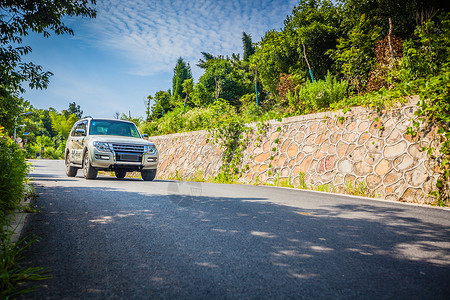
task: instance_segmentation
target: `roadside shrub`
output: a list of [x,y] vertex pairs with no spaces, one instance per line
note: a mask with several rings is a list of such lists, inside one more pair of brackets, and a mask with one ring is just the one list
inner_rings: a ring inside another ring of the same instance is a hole
[[0,127],[0,204],[0,227],[5,224],[7,214],[14,210],[20,203],[24,195],[24,182],[28,173],[28,167],[25,158],[25,152],[19,148],[14,142],[3,134],[3,127]]

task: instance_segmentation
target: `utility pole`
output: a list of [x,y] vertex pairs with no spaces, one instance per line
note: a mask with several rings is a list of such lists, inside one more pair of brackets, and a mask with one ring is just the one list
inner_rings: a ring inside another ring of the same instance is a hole
[[255,87],[256,101],[257,109],[259,110],[258,92],[257,87],[257,64],[255,67]]
[[303,52],[305,60],[308,66],[310,75],[312,82],[313,84],[314,82],[313,76],[312,72],[309,62],[306,55],[306,50],[305,45],[306,44],[302,43],[303,47]]

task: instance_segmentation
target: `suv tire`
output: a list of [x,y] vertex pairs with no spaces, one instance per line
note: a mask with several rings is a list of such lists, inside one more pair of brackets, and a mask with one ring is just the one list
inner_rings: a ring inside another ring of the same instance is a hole
[[95,179],[97,176],[98,171],[92,167],[91,163],[90,162],[90,156],[88,151],[86,151],[84,156],[83,163],[83,172],[84,178],[89,179]]
[[153,181],[156,176],[156,169],[151,169],[153,170],[142,170],[141,172],[141,176],[144,181]]
[[69,153],[67,153],[65,160],[66,171],[66,175],[69,177],[75,177],[77,174],[78,168],[76,168],[72,166],[70,166],[70,160]]
[[121,179],[123,179],[126,175],[127,172],[125,171],[119,170],[115,170],[117,171],[114,171],[116,178]]

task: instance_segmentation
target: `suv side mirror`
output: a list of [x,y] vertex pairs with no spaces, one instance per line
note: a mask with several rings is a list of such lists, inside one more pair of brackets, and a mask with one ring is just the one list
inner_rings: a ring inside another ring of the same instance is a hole
[[144,138],[148,138],[148,135],[146,134],[142,134],[143,139]]
[[85,129],[83,129],[79,128],[75,130],[75,133],[79,135],[84,136],[86,135],[86,133]]

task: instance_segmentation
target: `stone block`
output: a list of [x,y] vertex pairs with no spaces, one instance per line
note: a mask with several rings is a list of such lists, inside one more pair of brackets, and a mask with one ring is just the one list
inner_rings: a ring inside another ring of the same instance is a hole
[[276,166],[280,167],[283,166],[287,158],[285,154],[282,154],[278,159],[276,162]]
[[303,142],[305,135],[303,132],[297,132],[294,138],[294,141],[299,144],[301,144]]
[[366,153],[366,149],[362,146],[358,147],[357,147],[348,155],[354,162],[358,162],[362,161]]
[[381,184],[382,180],[381,176],[379,176],[375,174],[371,174],[367,176],[366,181],[368,188],[372,190],[376,188]]
[[378,138],[372,137],[365,143],[366,148],[370,151],[373,152],[378,152],[382,150],[384,145],[384,140]]
[[306,145],[313,145],[315,144],[316,134],[309,134],[311,135],[307,136],[303,143]]
[[301,151],[298,155],[297,154],[296,163],[300,163],[301,161],[305,156],[306,155],[302,152]]
[[407,188],[399,200],[402,200],[407,202],[416,203],[420,203],[423,196],[421,189],[411,188]]
[[341,141],[339,141],[336,146],[336,152],[339,158],[345,157],[344,156],[345,154],[348,146],[349,145]]
[[286,178],[288,178],[290,174],[290,169],[286,167],[282,169],[280,173],[280,176]]
[[364,121],[360,123],[358,127],[358,130],[360,133],[365,132],[368,130],[370,123],[369,121]]
[[316,145],[317,144],[321,144],[324,140],[326,138],[326,134],[322,133],[323,134],[318,135],[315,140]]
[[300,164],[300,170],[302,173],[306,173],[309,169],[311,164],[312,158],[313,158],[312,155],[310,155],[305,158],[304,158]]
[[291,143],[288,149],[287,148],[287,153],[290,158],[295,158],[297,156],[298,152],[298,147],[295,143]]
[[350,161],[346,159],[344,159],[338,163],[338,170],[342,172],[342,173],[349,174],[353,172],[353,163]]
[[352,121],[349,125],[347,125],[346,129],[347,131],[354,132],[357,126],[357,122],[356,121]]
[[263,172],[268,169],[268,166],[264,164],[262,165],[260,165],[259,170],[261,172]]
[[347,149],[346,154],[346,156],[350,156],[349,155],[356,147],[356,145],[354,144],[350,144]]
[[290,140],[285,140],[280,150],[282,153],[286,152],[287,149],[292,141]]
[[315,133],[319,126],[319,124],[316,120],[315,122],[308,122],[308,125],[312,133]]
[[336,186],[344,184],[344,175],[340,173],[336,173],[336,175],[334,179],[334,183]]
[[320,160],[319,165],[318,172],[321,173],[334,169],[335,165],[336,157],[332,155],[330,155]]
[[324,157],[325,157],[326,153],[323,152],[319,150],[318,150],[314,152],[314,158],[316,159],[320,159]]
[[330,171],[320,176],[320,178],[323,184],[329,183],[333,180],[335,176],[335,172],[334,171]]
[[384,176],[386,174],[391,170],[392,166],[392,161],[386,159],[382,159],[376,166],[375,169],[375,173],[380,176]]
[[390,146],[386,146],[384,149],[384,156],[387,158],[393,158],[398,157],[405,154],[407,147],[407,143],[404,141],[400,141],[400,142],[394,145]]
[[394,167],[401,171],[407,170],[413,167],[414,167],[414,160],[411,156],[407,154],[403,154],[403,155],[399,157],[394,160]]
[[382,124],[382,122],[380,121],[376,121],[374,120],[371,124],[369,128],[369,131],[372,135],[377,136],[379,135],[379,129],[381,128]]
[[421,151],[418,145],[414,144],[411,144],[408,149],[408,153],[414,158],[420,160],[424,159],[427,157],[427,153],[425,151]]
[[270,141],[272,142],[276,140],[280,134],[280,132],[276,131],[272,133],[271,133],[270,137]]
[[370,152],[366,154],[364,161],[365,162],[370,165],[374,165],[377,164],[382,156],[380,153],[372,153]]
[[354,165],[354,171],[357,176],[365,176],[369,175],[372,171],[372,166],[370,166],[363,162],[359,162]]
[[386,141],[385,139],[387,145],[390,145],[395,144],[401,140],[402,140],[402,135],[397,131],[399,130],[394,129],[387,138]]
[[404,176],[407,183],[413,187],[419,187],[425,182],[429,179],[429,174],[428,176],[427,171],[425,168],[423,164],[421,164],[421,165],[409,171],[405,172]]
[[398,181],[398,180],[402,178],[402,173],[400,173],[394,170],[389,171],[384,177],[383,182],[385,185],[391,185]]
[[255,161],[260,163],[263,162],[270,157],[270,152],[267,152],[263,153],[255,157]]
[[352,143],[356,142],[357,138],[358,138],[357,134],[349,132],[350,133],[344,133],[342,136],[342,140],[348,143]]
[[367,140],[371,137],[371,135],[365,132],[361,134],[358,140],[358,144],[360,145],[365,144]]
[[315,146],[311,145],[307,145],[302,148],[302,152],[310,154],[309,153],[315,152],[314,151],[318,148]]

